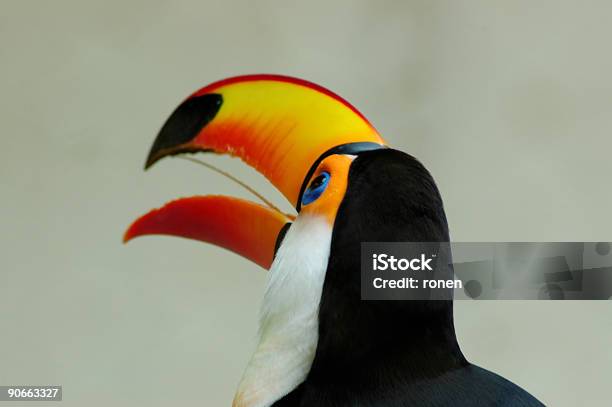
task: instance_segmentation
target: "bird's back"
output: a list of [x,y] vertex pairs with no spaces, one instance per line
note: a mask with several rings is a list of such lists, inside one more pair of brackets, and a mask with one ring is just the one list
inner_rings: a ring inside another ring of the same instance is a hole
[[482,407],[486,406],[507,407],[522,407],[543,406],[543,404],[525,390],[501,376],[475,365],[470,364],[464,367],[450,371],[438,377],[411,384],[404,399],[388,404],[372,404],[372,406],[427,406],[436,407],[457,406]]
[[322,387],[307,381],[276,403],[273,407],[303,407],[307,406],[330,407],[410,407],[414,406],[421,407],[539,407],[544,405],[525,390],[504,378],[476,365],[468,364],[467,366],[452,370],[434,378],[411,382],[397,383],[386,388],[370,389],[363,392],[347,389],[341,384],[328,383]]

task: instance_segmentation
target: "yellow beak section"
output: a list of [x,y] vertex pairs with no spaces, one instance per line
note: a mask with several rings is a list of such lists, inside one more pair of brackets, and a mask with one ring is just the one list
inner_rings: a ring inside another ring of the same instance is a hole
[[299,206],[300,191],[311,167],[326,151],[343,144],[364,142],[385,145],[384,141],[370,123],[350,104],[335,94],[317,85],[295,78],[271,75],[253,75],[232,78],[211,84],[196,92],[178,107],[161,130],[147,160],[147,167],[162,157],[185,152],[206,151],[237,156],[264,175],[273,183],[294,206]]

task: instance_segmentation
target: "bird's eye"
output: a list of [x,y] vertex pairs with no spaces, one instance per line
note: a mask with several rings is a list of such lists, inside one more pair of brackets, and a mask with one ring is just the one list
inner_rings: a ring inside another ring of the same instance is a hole
[[326,172],[322,172],[322,173],[313,179],[308,187],[304,192],[302,199],[302,205],[307,205],[312,202],[318,199],[327,187],[330,178],[330,174]]

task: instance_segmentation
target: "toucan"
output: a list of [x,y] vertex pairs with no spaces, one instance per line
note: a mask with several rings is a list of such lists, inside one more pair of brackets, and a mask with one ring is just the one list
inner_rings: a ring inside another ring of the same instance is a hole
[[390,147],[368,120],[356,108],[330,90],[301,79],[275,75],[249,75],[220,80],[193,93],[175,109],[160,130],[149,152],[145,169],[167,156],[205,152],[236,156],[265,176],[290,202],[298,215],[286,214],[266,200],[261,204],[226,196],[211,195],[177,199],[138,218],[125,232],[124,242],[143,235],[172,235],[199,240],[226,248],[269,270],[261,308],[257,345],[241,379],[233,403],[233,407],[332,406],[386,407],[423,406],[543,406],[541,402],[509,380],[468,362],[460,350],[455,333],[452,300],[362,301],[360,287],[360,251],[362,242],[449,242],[449,229],[440,193],[429,171],[413,156]]

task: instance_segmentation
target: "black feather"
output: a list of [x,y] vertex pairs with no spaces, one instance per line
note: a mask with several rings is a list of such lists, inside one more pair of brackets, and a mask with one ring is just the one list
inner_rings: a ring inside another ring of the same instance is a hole
[[273,406],[303,406],[338,407],[342,406],[377,407],[424,406],[539,406],[543,405],[525,391],[502,377],[469,363],[462,354],[456,339],[453,321],[452,301],[362,301],[360,289],[360,242],[444,242],[449,240],[448,226],[441,197],[432,176],[415,158],[397,150],[383,149],[361,153],[351,164],[347,191],[335,221],[330,254],[319,310],[319,340],[313,365],[305,381],[292,392],[277,402]]

